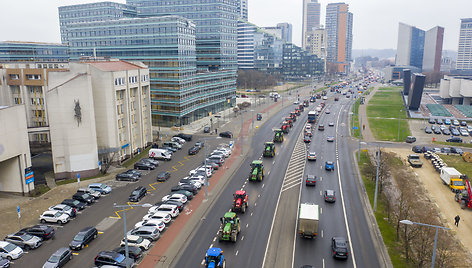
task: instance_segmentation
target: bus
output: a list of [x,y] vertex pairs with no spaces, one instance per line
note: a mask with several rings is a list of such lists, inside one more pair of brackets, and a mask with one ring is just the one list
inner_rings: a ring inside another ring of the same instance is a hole
[[310,111],[308,114],[308,123],[315,123],[317,115],[317,112],[315,111]]

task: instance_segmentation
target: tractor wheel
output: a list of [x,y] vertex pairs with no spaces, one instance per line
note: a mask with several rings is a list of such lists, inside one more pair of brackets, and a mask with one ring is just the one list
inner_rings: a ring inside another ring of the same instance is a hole
[[218,232],[218,237],[219,241],[222,241],[223,240],[223,236],[221,231]]
[[457,194],[454,198],[457,203],[458,201],[458,197]]
[[237,233],[235,232],[234,233],[233,232],[231,236],[231,240],[234,244],[237,240]]
[[245,213],[246,209],[246,205],[243,204],[241,208],[242,213]]
[[461,205],[461,209],[466,209],[467,205],[465,200],[461,200],[460,207]]
[[238,224],[237,231],[237,235],[240,231],[240,224]]

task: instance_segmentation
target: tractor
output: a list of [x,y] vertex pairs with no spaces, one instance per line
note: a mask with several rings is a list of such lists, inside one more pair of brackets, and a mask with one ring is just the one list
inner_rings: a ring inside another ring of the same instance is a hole
[[272,142],[265,142],[263,156],[266,157],[274,157],[275,155],[275,144]]
[[283,133],[287,133],[285,134],[289,133],[290,126],[288,122],[286,121],[284,121],[281,126],[281,131],[282,129]]
[[290,117],[292,118],[293,122],[296,122],[296,118],[297,116],[296,112],[290,112]]
[[283,142],[284,138],[283,131],[282,129],[275,129],[274,132],[275,132],[274,135],[273,142]]
[[233,200],[233,204],[232,211],[235,212],[240,211],[244,214],[247,209],[248,205],[248,196],[244,190],[237,190],[233,196],[234,196]]
[[472,189],[469,181],[467,177],[465,175],[464,181],[466,185],[466,188],[460,192],[456,193],[455,197],[455,201],[459,202],[460,205],[462,209],[471,208],[472,208]]
[[237,241],[237,237],[240,231],[240,221],[238,216],[233,212],[226,212],[224,216],[225,217],[220,218],[221,223],[220,228],[218,232],[218,237],[220,241],[228,241],[235,242]]
[[264,169],[263,164],[261,160],[254,160],[251,165],[251,172],[249,176],[249,180],[256,181],[262,181],[264,177]]
[[293,124],[294,120],[289,116],[285,118],[285,121],[289,123],[289,127],[292,128],[293,126]]
[[223,252],[220,248],[213,248],[213,247],[208,249],[205,258],[205,267],[208,268],[225,268],[226,266],[226,260],[224,259]]

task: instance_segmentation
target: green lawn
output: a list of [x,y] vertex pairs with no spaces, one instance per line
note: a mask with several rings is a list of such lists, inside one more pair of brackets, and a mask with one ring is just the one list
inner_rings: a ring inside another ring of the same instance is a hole
[[404,110],[403,102],[401,98],[400,89],[398,88],[382,88],[381,91],[377,91],[375,95],[371,99],[368,104],[367,111],[367,115],[369,119],[369,125],[374,136],[377,140],[390,141],[402,141],[411,134],[406,120],[406,113]]
[[463,147],[472,148],[472,143],[465,143],[467,142],[462,143],[446,142],[436,141],[433,143],[435,143],[448,146],[455,147]]
[[355,127],[359,128],[357,130],[351,129],[351,133],[353,137],[359,138],[359,131],[360,133],[359,124],[359,117],[358,115],[359,113],[360,99],[357,99],[353,108],[354,108],[354,114],[355,115],[351,116],[351,127]]
[[465,174],[469,176],[469,177],[472,176],[472,163],[468,163],[463,160],[461,156],[453,155],[441,155],[441,157],[446,164],[450,167],[453,167],[463,174]]

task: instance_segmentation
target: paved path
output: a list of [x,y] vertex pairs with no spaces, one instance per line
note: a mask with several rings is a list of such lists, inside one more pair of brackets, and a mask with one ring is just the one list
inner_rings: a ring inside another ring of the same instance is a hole
[[372,97],[377,91],[380,86],[381,85],[376,85],[374,89],[370,92],[370,94],[365,97],[365,101],[363,105],[359,105],[359,115],[361,119],[363,127],[364,125],[365,127],[362,131],[362,135],[363,141],[369,142],[373,142],[376,140],[375,139],[371,131],[368,120],[366,109],[369,102]]

